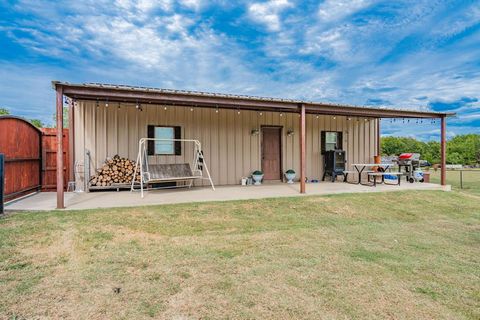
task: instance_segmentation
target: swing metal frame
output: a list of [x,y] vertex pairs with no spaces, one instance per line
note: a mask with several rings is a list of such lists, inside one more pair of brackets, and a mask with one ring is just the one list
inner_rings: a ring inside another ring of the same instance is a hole
[[[174,139],[152,138],[141,138],[139,141],[139,147],[133,176],[131,186],[131,191],[135,191],[135,187],[139,183],[135,181],[138,174],[140,177],[140,187],[141,197],[144,198],[144,186],[150,184],[156,183],[177,182],[189,182],[187,185],[171,187],[170,188],[188,187],[189,188],[193,186],[193,181],[199,179],[208,180],[213,190],[215,189],[209,170],[204,157],[200,141],[193,139]],[[159,164],[155,164],[150,165],[148,161],[147,147],[148,141],[161,141],[172,142],[193,143],[194,147],[194,157],[192,162],[188,165],[192,174],[189,176],[185,176],[161,178],[152,177],[150,170],[150,166],[159,166]],[[147,190],[159,189],[163,188],[147,188]],[[204,175],[204,170],[206,173],[206,178]]]

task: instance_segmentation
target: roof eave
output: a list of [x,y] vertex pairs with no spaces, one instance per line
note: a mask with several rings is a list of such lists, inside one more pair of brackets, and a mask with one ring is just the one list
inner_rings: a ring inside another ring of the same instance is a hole
[[162,104],[207,107],[256,110],[269,110],[279,112],[297,112],[300,105],[304,103],[307,113],[382,118],[438,118],[456,116],[452,111],[447,113],[399,109],[385,108],[375,108],[346,105],[300,101],[296,100],[279,99],[206,93],[168,90],[149,88],[141,88],[104,85],[72,84],[59,81],[52,81],[52,88],[57,89],[60,85],[63,89],[63,95],[80,100],[105,100],[123,102],[155,103]]

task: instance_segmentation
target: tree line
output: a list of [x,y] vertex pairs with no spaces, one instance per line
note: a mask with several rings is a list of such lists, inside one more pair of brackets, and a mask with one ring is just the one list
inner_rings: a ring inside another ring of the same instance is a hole
[[[29,121],[35,126],[38,128],[51,127],[56,127],[56,114],[54,113],[52,117],[53,121],[53,126],[49,125],[46,124],[42,121],[38,119],[26,119]],[[68,107],[64,107],[64,115],[63,120],[64,128],[69,126],[68,125]],[[6,108],[0,108],[0,115],[11,115],[10,111]]]
[[[436,141],[431,141],[425,142],[417,140],[413,138],[401,137],[382,137],[381,140],[382,155],[388,156],[395,155],[402,153],[412,152],[421,154],[421,158],[433,164],[440,163],[440,143]],[[447,164],[452,164],[473,165],[480,164],[480,134],[467,134],[463,135],[458,135],[447,141]]]

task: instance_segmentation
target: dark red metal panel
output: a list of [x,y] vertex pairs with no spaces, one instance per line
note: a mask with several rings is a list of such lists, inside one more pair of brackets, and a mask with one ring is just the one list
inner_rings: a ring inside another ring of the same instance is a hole
[[41,131],[29,122],[21,118],[12,116],[0,116],[0,153],[5,154],[5,200],[7,201],[33,191],[39,190],[41,185]]

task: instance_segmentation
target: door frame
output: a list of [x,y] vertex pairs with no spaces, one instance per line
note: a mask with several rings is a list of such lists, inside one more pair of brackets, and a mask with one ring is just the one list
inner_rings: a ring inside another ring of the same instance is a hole
[[260,144],[260,165],[262,172],[264,172],[263,167],[263,129],[267,128],[279,129],[279,140],[280,146],[279,150],[280,162],[280,166],[279,179],[266,180],[269,181],[283,181],[283,126],[279,125],[261,125],[260,128],[260,139],[261,137]]

